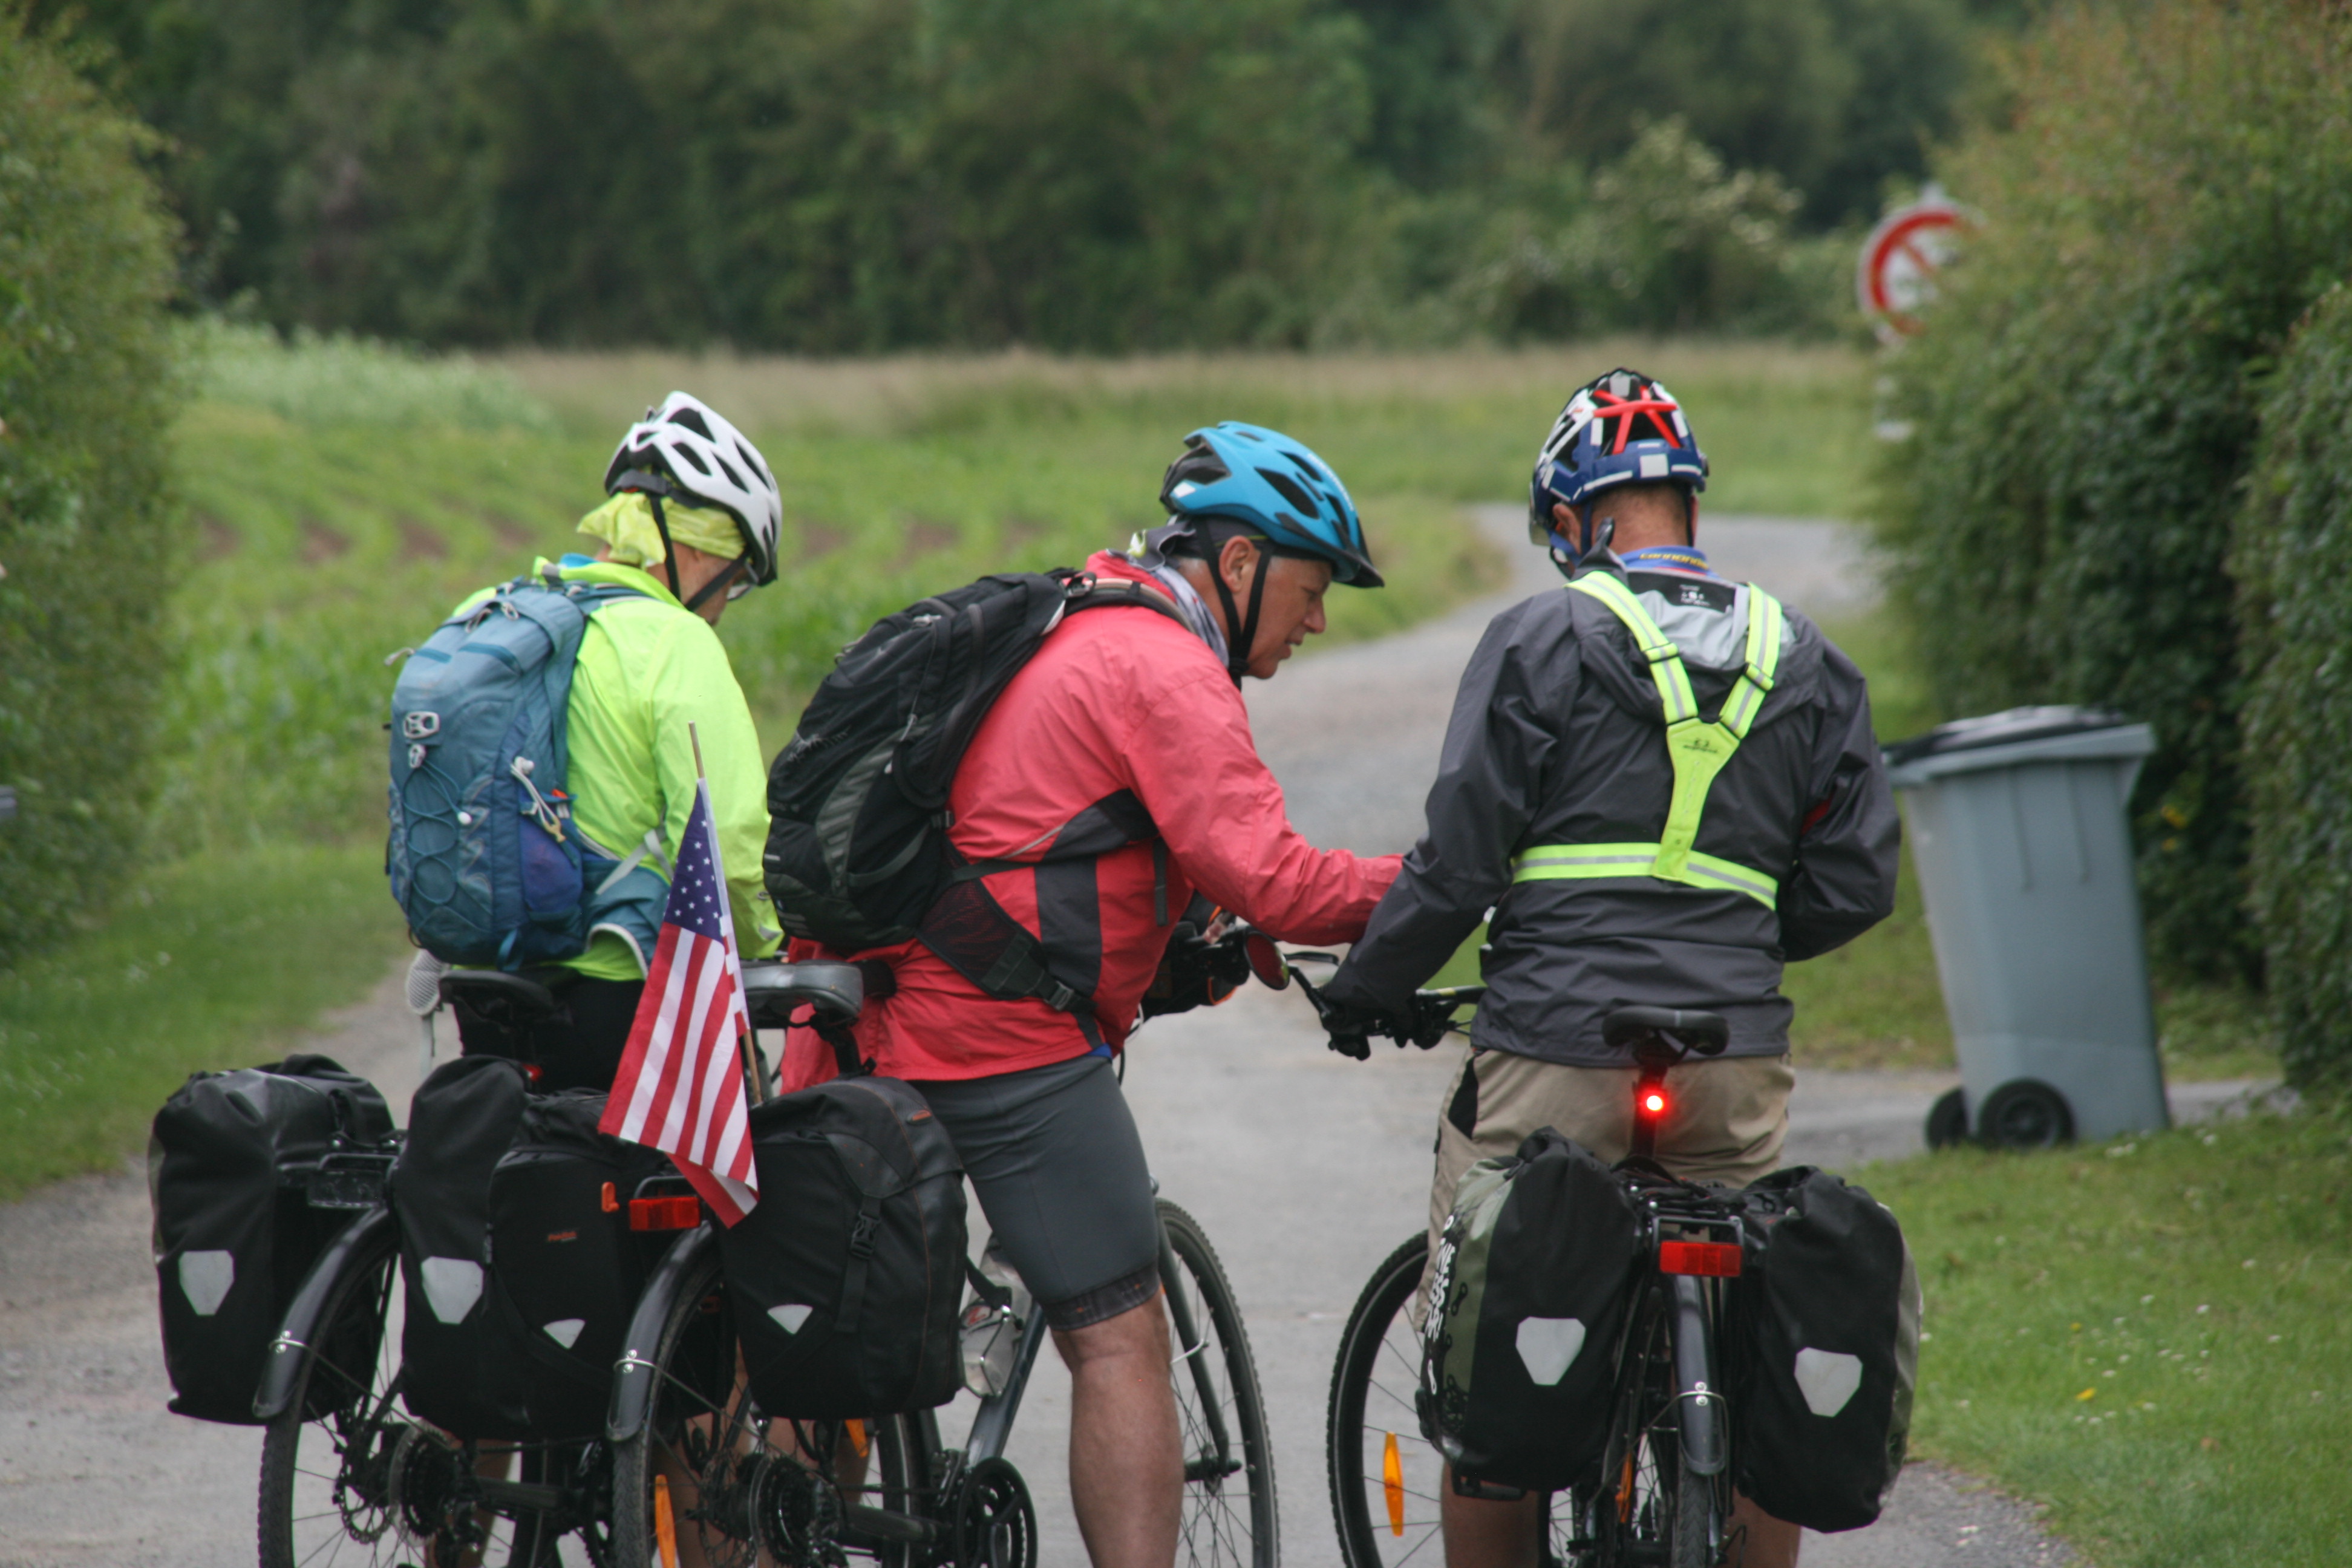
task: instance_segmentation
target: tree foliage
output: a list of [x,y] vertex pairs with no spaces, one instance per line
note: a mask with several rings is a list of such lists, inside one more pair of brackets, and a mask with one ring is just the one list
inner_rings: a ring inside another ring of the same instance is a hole
[[155,695],[164,665],[159,628],[172,560],[164,484],[168,370],[162,307],[172,279],[170,229],[138,160],[152,139],[138,126],[107,109],[50,47],[0,13],[0,782],[20,792],[19,818],[0,827],[0,966],[60,934],[77,918],[101,909],[140,847]]
[[2231,565],[2239,581],[2248,678],[2243,720],[2252,805],[2252,888],[2283,1054],[2292,1081],[2352,1088],[2352,292],[2339,287],[2319,306],[2285,356],[2264,397],[2261,445],[2234,542]]
[[2009,63],[2014,121],[1971,138],[1947,163],[1946,180],[1981,210],[1983,222],[1920,339],[1894,362],[1895,408],[1914,428],[1887,464],[1885,542],[1949,709],[1978,711],[2028,701],[2099,702],[2155,724],[2159,744],[2135,795],[2142,889],[2158,960],[2177,977],[2247,978],[2259,967],[2259,943],[2243,917],[2247,828],[2238,720],[2243,664],[2224,562],[2238,489],[2254,453],[2259,381],[2308,304],[2342,275],[2352,252],[2352,33],[2341,10],[2275,1],[2167,0],[2130,9],[2059,15]]
[[[439,342],[709,342],[833,353],[942,342],[1099,349],[1527,331],[1520,318],[1475,313],[1498,235],[1571,227],[1592,175],[1637,156],[1646,128],[1680,122],[1726,184],[1790,197],[1774,222],[1819,227],[1874,211],[1886,182],[1919,173],[1927,140],[1948,127],[1972,37],[1965,0],[310,0],[290,9],[247,0],[30,0],[111,49],[107,76],[170,140],[164,169],[193,237],[190,290],[205,302],[248,299],[273,322]],[[1615,288],[1578,310],[1613,327],[1646,324],[1660,312]],[[1703,292],[1702,324],[1717,329],[1786,323],[1739,315]]]

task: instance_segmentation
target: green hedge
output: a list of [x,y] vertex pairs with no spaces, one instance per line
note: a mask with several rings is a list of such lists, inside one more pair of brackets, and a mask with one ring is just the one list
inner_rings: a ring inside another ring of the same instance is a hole
[[2265,400],[2261,449],[2236,536],[2232,566],[2239,579],[2249,678],[2243,716],[2253,831],[2252,880],[2284,1062],[2292,1079],[2302,1084],[2352,1082],[2352,292],[2338,288],[2315,312],[2283,362]]
[[1945,707],[1969,712],[2039,700],[2105,703],[2155,724],[2159,742],[2134,801],[2153,955],[2172,978],[2248,979],[2260,970],[2259,942],[2243,915],[2247,826],[2238,730],[2242,664],[2224,558],[2239,488],[2253,456],[2258,409],[2253,382],[2305,310],[2352,261],[2352,30],[2342,9],[2261,0],[2236,6],[2165,0],[2144,7],[2059,13],[2009,63],[2012,113],[1944,160],[1944,182],[1982,212],[1982,224],[1919,340],[1893,360],[1890,410],[1914,431],[1888,454],[1883,529],[1897,590],[1915,614]]
[[136,853],[143,820],[155,693],[169,675],[159,630],[171,578],[171,514],[165,497],[168,356],[162,309],[173,270],[171,231],[139,162],[152,136],[102,104],[52,50],[0,11],[0,782],[20,791],[19,819],[0,828],[0,968],[101,907]]

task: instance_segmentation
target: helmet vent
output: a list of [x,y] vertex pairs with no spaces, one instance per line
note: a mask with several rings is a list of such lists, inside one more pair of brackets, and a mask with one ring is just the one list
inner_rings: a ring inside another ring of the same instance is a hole
[[684,426],[707,440],[714,438],[708,424],[698,409],[681,405],[671,414],[670,422]]
[[1261,468],[1255,470],[1297,510],[1308,516],[1317,515],[1321,510],[1307,490],[1289,476],[1270,468]]
[[721,457],[714,454],[713,459],[729,481],[740,488],[749,489],[741,476]]
[[676,455],[683,459],[698,472],[708,477],[710,472],[709,468],[691,447],[681,446],[675,448]]

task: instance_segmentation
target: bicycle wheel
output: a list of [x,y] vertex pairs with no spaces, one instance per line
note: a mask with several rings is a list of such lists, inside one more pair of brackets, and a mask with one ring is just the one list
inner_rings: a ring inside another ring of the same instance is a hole
[[[1171,1373],[1186,1459],[1179,1561],[1187,1563],[1274,1568],[1279,1552],[1276,1482],[1261,1390],[1240,1313],[1220,1261],[1196,1220],[1176,1205],[1160,1199],[1158,1212],[1177,1268],[1161,1269],[1171,1313],[1180,1330]],[[1188,1352],[1180,1331],[1188,1322],[1195,1337]]]
[[[551,1568],[567,1559],[593,1563],[601,1559],[604,1531],[592,1521],[568,1544],[559,1521],[528,1512],[519,1520],[489,1515],[454,1500],[469,1485],[469,1465],[461,1445],[409,1416],[398,1402],[397,1353],[400,1300],[396,1289],[396,1236],[388,1229],[380,1243],[355,1256],[324,1307],[297,1376],[293,1400],[265,1432],[257,1515],[258,1555],[262,1568],[315,1568],[328,1563],[395,1566],[425,1561],[436,1536],[454,1516],[474,1539],[445,1542],[444,1561],[474,1551],[482,1562],[519,1568]],[[520,1458],[522,1480],[591,1495],[601,1494],[601,1451],[593,1446],[526,1447]]]
[[[653,1405],[643,1431],[614,1451],[614,1568],[664,1568],[681,1560],[679,1546],[691,1541],[710,1568],[751,1568],[762,1562],[810,1564],[853,1561],[893,1568],[913,1568],[917,1548],[868,1537],[845,1506],[856,1503],[901,1514],[927,1515],[935,1501],[929,1482],[934,1443],[929,1413],[876,1418],[862,1423],[769,1421],[737,1381],[738,1356],[719,1256],[714,1247],[688,1272],[657,1342]],[[809,1465],[802,1456],[811,1451],[834,1455],[829,1474]]]
[[1327,1465],[1334,1520],[1346,1568],[1381,1568],[1412,1558],[1426,1562],[1436,1556],[1444,1460],[1421,1436],[1413,1401],[1420,1371],[1420,1343],[1403,1310],[1420,1283],[1428,1258],[1426,1234],[1417,1234],[1397,1247],[1372,1273],[1346,1321],[1336,1362],[1327,1411]]

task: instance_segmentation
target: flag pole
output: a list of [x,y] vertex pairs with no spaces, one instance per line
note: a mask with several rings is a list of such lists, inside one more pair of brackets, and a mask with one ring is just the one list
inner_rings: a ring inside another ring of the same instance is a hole
[[[751,1104],[764,1104],[769,1098],[761,1059],[759,1055],[755,1032],[747,1027],[737,1036],[738,1053]],[[689,721],[688,727],[697,773],[698,784],[708,798],[708,785],[697,724]],[[739,997],[740,994],[740,954],[737,951],[729,956],[736,963]],[[714,817],[709,824],[716,863],[716,826]],[[720,897],[730,897],[722,874]]]

